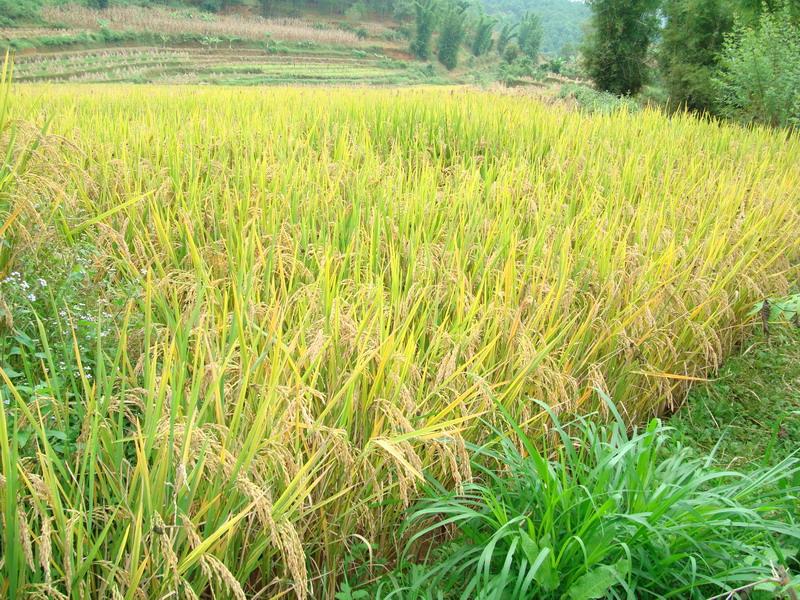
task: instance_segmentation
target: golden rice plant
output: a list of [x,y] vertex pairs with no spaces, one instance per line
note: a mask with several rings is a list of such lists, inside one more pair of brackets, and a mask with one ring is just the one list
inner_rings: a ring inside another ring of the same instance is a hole
[[[800,140],[795,136],[652,112],[585,116],[518,97],[461,89],[368,90],[33,86],[16,89],[10,111],[35,123],[50,120],[50,138],[63,141],[59,185],[46,187],[46,161],[20,175],[64,247],[89,246],[97,297],[115,307],[106,317],[52,299],[69,335],[50,340],[44,319],[12,358],[17,378],[2,367],[4,409],[0,413],[4,550],[0,595],[55,598],[268,597],[332,598],[351,549],[367,544],[374,566],[391,559],[399,543],[397,526],[428,472],[456,486],[472,478],[464,444],[486,442],[485,420],[494,421],[500,403],[532,432],[540,425],[536,398],[565,413],[599,408],[598,392],[607,393],[632,421],[675,407],[692,381],[708,376],[743,335],[747,311],[763,295],[785,292],[797,278],[800,253]],[[79,341],[90,327],[113,330],[84,348]],[[36,256],[12,266],[27,281],[40,275],[26,269]]]

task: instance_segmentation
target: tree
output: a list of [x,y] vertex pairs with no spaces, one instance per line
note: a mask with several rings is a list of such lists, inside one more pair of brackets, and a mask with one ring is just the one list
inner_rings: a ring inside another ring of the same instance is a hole
[[646,81],[647,71],[646,59],[649,47],[658,29],[658,0],[589,0],[592,11],[591,27],[583,46],[583,56],[588,73],[599,89],[619,95],[632,94],[638,92]]
[[482,12],[476,20],[471,49],[472,54],[477,57],[487,53],[491,48],[493,44],[493,40],[492,35],[496,21]]
[[505,22],[499,33],[497,41],[497,51],[499,55],[503,56],[508,45],[512,41],[516,39],[517,33],[518,23]]
[[411,46],[412,53],[418,58],[422,60],[429,60],[431,53],[431,40],[436,25],[437,17],[437,4],[436,0],[417,0],[415,4],[415,21],[416,27],[415,36]]
[[713,109],[716,92],[712,80],[717,68],[718,56],[722,49],[726,35],[733,26],[733,7],[729,0],[665,0],[662,8],[665,19],[659,55],[659,63],[665,87],[672,104],[685,106],[693,110],[708,111]]
[[465,36],[465,28],[466,10],[468,6],[465,2],[458,2],[451,0],[443,7],[442,16],[442,22],[439,34],[438,45],[438,60],[449,70],[454,69],[458,63],[458,53]]
[[519,26],[517,37],[517,41],[521,51],[527,56],[535,61],[538,57],[543,37],[543,31],[540,18],[535,13],[526,13]]

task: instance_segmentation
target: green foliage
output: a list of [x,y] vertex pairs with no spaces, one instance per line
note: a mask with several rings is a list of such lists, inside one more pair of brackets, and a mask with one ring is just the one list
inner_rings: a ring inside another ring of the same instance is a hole
[[519,57],[521,52],[517,43],[513,42],[506,47],[504,51],[502,56],[505,63],[510,64],[515,62]]
[[353,4],[346,9],[345,14],[348,18],[355,20],[361,20],[364,16],[368,10],[368,8],[364,2],[358,1]]
[[[515,58],[514,60],[501,64],[499,72],[499,80],[507,86],[513,86],[522,83],[531,78],[540,79],[542,74],[537,70],[536,66],[529,57],[523,55]],[[508,48],[515,48],[513,45]]]
[[751,311],[751,316],[759,314],[766,323],[774,321],[791,321],[800,327],[800,293],[796,293],[779,299],[767,300],[758,303]]
[[489,52],[493,44],[493,40],[492,36],[496,20],[482,13],[478,17],[475,23],[473,36],[471,46],[471,51],[474,56],[480,56]]
[[720,73],[714,82],[719,95],[719,103],[722,114],[744,123],[760,123],[775,126],[800,126],[800,27],[792,21],[791,13],[787,7],[775,14],[766,13],[761,16],[756,26],[738,26],[732,35],[727,38],[720,61]]
[[415,35],[411,45],[411,52],[418,58],[422,60],[426,60],[430,59],[431,53],[431,41],[437,21],[438,4],[437,0],[416,0],[415,5]]
[[0,0],[0,27],[12,27],[21,23],[38,21],[38,13],[40,6],[39,0]]
[[437,50],[438,61],[450,71],[457,66],[459,50],[465,36],[465,27],[467,3],[456,0],[449,0],[443,7]]
[[514,22],[510,22],[506,21],[503,25],[498,35],[497,44],[497,51],[500,56],[503,56],[508,45],[512,41],[517,38],[518,23]]
[[716,72],[718,55],[722,49],[726,35],[733,25],[732,3],[728,0],[665,0],[662,8],[666,21],[662,34],[659,57],[661,72],[672,105],[682,105],[694,110],[711,110],[715,103],[716,91],[712,78]]
[[[540,17],[543,29],[541,51],[548,54],[557,54],[566,46],[577,46],[583,40],[584,28],[590,17],[589,7],[583,2],[568,0],[480,0],[488,13],[499,17],[508,22],[520,22],[528,12],[533,12]],[[503,49],[498,51],[502,55]]]
[[[696,458],[691,450],[671,443],[670,430],[656,420],[632,434],[612,404],[607,405],[614,418],[610,425],[599,425],[585,417],[563,424],[547,405],[539,404],[549,413],[549,434],[541,446],[510,421],[520,444],[501,434],[497,443],[474,451],[473,470],[481,473],[480,483],[467,484],[462,493],[450,493],[437,484],[408,520],[416,530],[405,552],[408,558],[421,541],[430,563],[419,566],[408,565],[377,586],[372,597],[433,598],[527,598],[585,600],[593,598],[703,598],[772,576],[773,565],[789,565],[800,546],[800,530],[795,521],[800,482],[800,459],[792,455],[772,467],[760,467],[746,474],[715,468],[711,458]],[[455,539],[442,547],[428,541],[445,527],[455,531]]]
[[649,47],[658,29],[658,0],[591,0],[590,4],[592,11],[591,29],[584,43],[582,52],[588,73],[599,89],[619,95],[636,94],[647,80],[647,67],[646,60]]
[[552,73],[556,74],[560,74],[565,67],[567,61],[562,57],[553,57],[548,59],[544,66],[546,70]]
[[520,23],[518,31],[517,40],[520,50],[532,60],[537,60],[543,37],[543,31],[540,18],[535,13],[527,13]]

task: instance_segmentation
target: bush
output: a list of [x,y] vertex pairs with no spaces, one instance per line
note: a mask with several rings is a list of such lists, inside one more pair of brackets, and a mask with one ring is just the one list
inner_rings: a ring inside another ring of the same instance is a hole
[[537,69],[533,61],[528,57],[523,55],[515,59],[513,62],[501,64],[500,69],[500,79],[506,86],[512,86],[519,83],[524,83],[521,80],[532,78],[541,79],[541,74]]
[[506,46],[503,52],[503,60],[507,63],[511,64],[511,63],[515,62],[520,55],[520,51],[519,46],[515,43],[511,43]]
[[777,14],[763,14],[757,27],[738,27],[726,42],[720,62],[720,72],[715,81],[722,114],[744,123],[762,123],[774,126],[800,126],[800,28],[791,22],[790,15],[784,12]]
[[434,564],[407,566],[404,572],[383,582],[376,595],[394,594],[405,599],[429,597],[452,598],[532,598],[551,599],[705,597],[772,578],[773,566],[791,563],[800,541],[800,531],[795,522],[800,481],[800,460],[792,456],[776,466],[745,474],[716,470],[709,459],[697,459],[685,448],[670,446],[669,430],[655,419],[643,430],[630,433],[611,403],[615,422],[605,427],[583,417],[563,425],[547,406],[551,426],[544,447],[539,447],[512,422],[523,449],[502,434],[497,444],[476,450],[472,468],[481,473],[482,483],[466,485],[462,493],[449,493],[440,487],[410,516],[410,524],[418,529],[407,548],[408,552],[420,540],[428,549],[442,546],[426,542],[446,529],[455,530],[456,538],[439,550],[429,550]]
[[561,74],[566,62],[563,57],[551,57],[544,65],[547,71],[556,74]]

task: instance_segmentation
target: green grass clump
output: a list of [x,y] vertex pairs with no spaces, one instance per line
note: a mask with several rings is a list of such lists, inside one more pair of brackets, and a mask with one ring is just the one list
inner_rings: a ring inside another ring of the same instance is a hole
[[[521,446],[501,434],[499,443],[477,450],[472,461],[479,483],[466,484],[462,491],[450,492],[440,487],[413,511],[409,525],[416,530],[409,543],[414,555],[429,558],[429,564],[407,565],[372,588],[372,597],[413,599],[440,598],[483,599],[528,598],[586,600],[593,598],[704,598],[750,588],[778,590],[783,585],[774,574],[777,565],[797,567],[800,529],[796,521],[800,486],[800,459],[795,455],[745,474],[712,467],[713,456],[699,460],[689,449],[669,444],[670,431],[657,420],[631,433],[612,405],[615,421],[605,427],[583,417],[562,425],[548,407],[550,424],[544,444],[525,435],[515,424]],[[448,532],[455,538],[441,547],[439,540]]]

